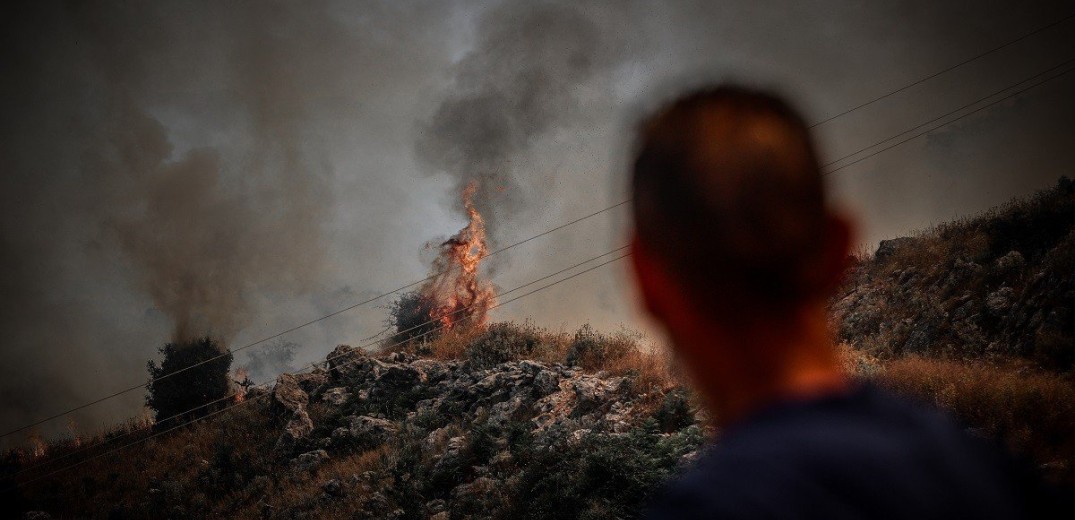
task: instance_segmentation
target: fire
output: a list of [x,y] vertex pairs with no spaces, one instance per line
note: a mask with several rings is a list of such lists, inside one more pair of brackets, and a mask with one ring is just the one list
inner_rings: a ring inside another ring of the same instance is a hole
[[248,373],[245,368],[240,368],[236,369],[232,377],[235,386],[234,401],[237,403],[244,401],[248,388],[253,385],[249,378]]
[[495,290],[492,284],[480,278],[479,269],[482,260],[488,253],[488,248],[484,220],[474,204],[473,199],[478,185],[473,181],[463,190],[462,197],[469,223],[454,236],[440,245],[441,250],[433,265],[433,277],[423,285],[419,291],[421,300],[420,307],[446,331],[463,323],[478,325],[484,324],[488,310],[495,304]]
[[48,445],[43,439],[40,433],[32,431],[29,436],[31,458],[36,459],[43,457],[47,454]]

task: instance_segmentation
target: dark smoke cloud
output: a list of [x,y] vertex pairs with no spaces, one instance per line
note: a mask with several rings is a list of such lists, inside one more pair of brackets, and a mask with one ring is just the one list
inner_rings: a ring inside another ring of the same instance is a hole
[[496,238],[499,221],[517,218],[525,203],[539,199],[534,182],[528,182],[527,175],[539,175],[531,165],[522,164],[535,141],[549,132],[578,123],[582,105],[581,88],[620,63],[620,34],[601,30],[593,15],[569,5],[524,2],[505,4],[483,16],[475,30],[477,41],[464,57],[454,64],[450,89],[431,117],[420,127],[416,153],[427,163],[431,172],[445,172],[453,178],[455,192],[459,194],[470,181],[477,180],[476,206],[485,216],[491,234]]
[[[329,18],[323,5],[299,9],[272,3],[246,8],[214,4],[182,6],[40,3],[13,13],[5,25],[3,60],[3,249],[3,328],[5,344],[0,361],[1,429],[6,429],[105,391],[144,378],[144,360],[164,341],[210,334],[227,342],[253,321],[259,299],[277,294],[300,295],[320,281],[325,247],[321,228],[333,201],[326,186],[328,168],[312,130],[316,122],[311,100],[350,88],[334,70],[333,56],[318,56],[323,45],[346,52],[358,41]],[[143,396],[133,393],[77,419],[82,422],[130,409]],[[139,293],[150,298],[152,310],[124,317],[122,308],[138,308]],[[184,132],[185,119],[195,120],[196,132]],[[305,83],[316,73],[317,84]]]

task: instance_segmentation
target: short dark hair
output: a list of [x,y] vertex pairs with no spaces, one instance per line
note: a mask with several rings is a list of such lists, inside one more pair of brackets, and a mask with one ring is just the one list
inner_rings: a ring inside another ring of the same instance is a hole
[[633,209],[637,237],[645,247],[664,262],[697,302],[713,310],[730,311],[744,303],[791,306],[823,289],[817,270],[827,223],[827,209],[817,155],[806,123],[786,102],[773,94],[733,85],[722,85],[698,90],[677,99],[644,121],[640,128],[632,172]]

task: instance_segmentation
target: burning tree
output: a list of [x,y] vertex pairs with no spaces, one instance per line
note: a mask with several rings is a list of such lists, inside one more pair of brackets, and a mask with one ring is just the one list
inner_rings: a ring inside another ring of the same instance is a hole
[[495,289],[491,283],[480,278],[479,265],[488,252],[484,220],[472,201],[478,185],[472,181],[463,191],[462,198],[469,221],[458,233],[441,244],[439,253],[432,266],[432,276],[416,291],[404,294],[390,309],[389,324],[396,329],[396,341],[402,341],[420,337],[428,337],[464,325],[482,325],[491,306],[495,304]]

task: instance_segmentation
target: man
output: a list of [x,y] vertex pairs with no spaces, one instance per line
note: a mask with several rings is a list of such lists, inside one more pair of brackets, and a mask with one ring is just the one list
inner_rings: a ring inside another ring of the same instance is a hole
[[679,356],[722,429],[720,440],[655,499],[647,515],[653,519],[716,518],[1023,518],[1042,503],[1025,476],[998,451],[967,437],[954,422],[937,412],[919,408],[871,386],[852,381],[843,369],[827,328],[826,301],[839,282],[850,249],[850,225],[826,201],[817,155],[804,120],[784,102],[772,95],[735,86],[719,86],[686,95],[651,117],[641,128],[632,174],[634,220],[633,266],[646,308],[667,330]]

